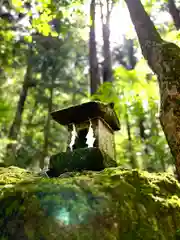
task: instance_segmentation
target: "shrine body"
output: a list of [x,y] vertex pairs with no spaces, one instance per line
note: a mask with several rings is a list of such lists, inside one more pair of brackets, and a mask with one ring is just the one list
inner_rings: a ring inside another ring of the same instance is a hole
[[[114,131],[120,130],[120,124],[117,116],[114,110],[114,103],[107,104],[97,101],[91,101],[83,104],[74,106],[57,111],[51,113],[53,119],[60,124],[66,126],[68,130],[68,139],[66,152],[65,152],[52,156],[50,160],[50,169],[52,173],[54,168],[58,166],[57,165],[57,161],[61,166],[62,164],[64,169],[59,170],[56,174],[60,174],[67,171],[95,170],[101,170],[105,168],[105,167],[116,166],[116,157],[115,150]],[[70,167],[69,161],[73,162]],[[79,160],[75,159],[79,156]]]

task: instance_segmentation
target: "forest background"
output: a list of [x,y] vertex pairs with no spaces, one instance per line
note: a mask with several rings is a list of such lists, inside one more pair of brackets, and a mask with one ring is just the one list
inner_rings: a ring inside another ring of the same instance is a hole
[[[74,1],[70,0],[56,1],[45,0],[23,1],[18,0],[6,1],[0,0],[0,161],[8,165],[12,164],[24,168],[36,168],[50,156],[66,149],[67,137],[67,130],[62,126],[51,120],[50,113],[54,110],[85,102],[91,99],[98,99],[105,102],[114,102],[116,111],[121,123],[121,130],[115,134],[117,161],[120,166],[127,168],[138,168],[150,171],[167,171],[174,172],[174,161],[159,121],[159,88],[156,76],[148,66],[142,55],[136,34],[126,5],[124,1],[98,0],[85,1],[81,0]],[[178,31],[180,27],[180,17],[179,13],[180,3],[174,0],[143,0],[143,5],[153,21],[162,38],[178,45],[180,35]]]

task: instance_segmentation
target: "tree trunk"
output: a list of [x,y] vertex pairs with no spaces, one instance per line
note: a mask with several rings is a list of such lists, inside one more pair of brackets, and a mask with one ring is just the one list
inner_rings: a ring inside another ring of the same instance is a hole
[[103,9],[103,4],[102,2],[100,3],[101,7],[101,19],[102,23],[103,41],[103,54],[104,58],[103,67],[103,82],[112,82],[113,80],[112,62],[111,58],[110,41],[110,15],[112,10],[112,6],[109,5],[111,5],[109,0],[106,0],[106,8],[107,12],[105,18],[102,7]]
[[52,80],[52,85],[50,86],[49,91],[50,96],[48,102],[48,114],[44,128],[44,144],[43,149],[42,158],[40,162],[40,168],[43,169],[44,167],[44,161],[45,159],[48,155],[49,140],[50,128],[51,115],[53,103],[53,82]]
[[180,12],[178,8],[176,6],[174,0],[169,0],[168,3],[169,12],[174,22],[174,24],[177,30],[179,30],[180,28]]
[[9,134],[9,138],[15,140],[17,139],[20,129],[22,118],[22,116],[24,109],[25,102],[28,94],[28,90],[30,86],[29,84],[29,80],[31,77],[32,70],[31,72],[32,66],[29,64],[28,63],[26,74],[24,78],[24,80],[20,94],[19,100],[18,103],[16,112],[15,117],[12,124],[10,128]]
[[28,119],[27,127],[30,126],[32,126],[34,116],[36,115],[36,111],[38,107],[38,101],[37,97],[35,98],[34,107],[33,105],[32,110]]
[[[24,108],[25,103],[28,93],[29,87],[31,86],[32,72],[31,55],[32,57],[32,49],[30,49],[29,52],[27,59],[27,68],[26,72],[22,86],[20,93],[19,100],[18,102],[16,111],[15,116],[9,131],[9,136],[8,134],[9,139],[14,140],[16,141],[18,137],[20,130]],[[15,148],[16,148],[14,144],[8,144],[7,147],[7,154],[9,155],[11,151],[12,151],[13,156],[15,153]]]
[[127,4],[130,14],[131,18],[136,30],[143,54],[148,63],[151,68],[157,75],[159,83],[161,101],[160,112],[160,121],[167,140],[172,153],[175,158],[176,164],[176,169],[178,178],[180,181],[180,104],[179,106],[180,100],[180,48],[174,44],[166,42],[162,40],[153,23],[148,15],[145,10],[140,0],[125,0]]
[[128,113],[127,112],[125,116],[126,120],[126,126],[128,138],[128,154],[130,161],[132,169],[133,168],[137,168],[139,167],[135,156],[132,142],[131,131],[131,127],[130,125]]
[[[57,75],[55,74],[57,73],[55,67],[56,69],[56,65],[54,62],[52,72],[49,80],[48,75],[49,77],[48,71],[49,67],[52,63],[50,64],[48,60],[49,60],[48,58],[44,60],[42,67],[42,81],[43,81],[51,84],[48,84],[48,89],[49,93],[47,111],[47,117],[45,121],[44,130],[44,142],[41,156],[39,160],[39,166],[42,170],[44,167],[44,161],[45,159],[48,155],[49,137],[50,129],[50,125],[51,115],[53,103],[52,104],[53,98],[53,94],[54,82],[56,78]],[[45,84],[45,88],[47,88],[46,86]]]
[[139,131],[141,140],[141,142],[144,146],[144,154],[148,156],[149,156],[150,152],[149,149],[149,145],[147,141],[149,137],[145,132],[146,129],[144,125],[146,121],[145,116],[140,116],[139,119],[139,124],[138,122],[139,127]]
[[89,39],[89,55],[90,73],[90,89],[91,95],[95,94],[97,91],[97,90],[101,83],[99,71],[99,69],[97,57],[96,43],[95,28],[95,17],[96,13],[95,11],[96,7],[96,3],[95,0],[92,0],[90,6],[90,15],[91,23]]

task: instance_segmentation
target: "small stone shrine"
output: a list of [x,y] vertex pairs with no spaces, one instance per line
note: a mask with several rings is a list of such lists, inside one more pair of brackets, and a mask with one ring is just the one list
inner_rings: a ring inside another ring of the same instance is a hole
[[51,113],[53,119],[57,122],[62,125],[67,126],[69,134],[69,138],[68,142],[67,151],[59,153],[51,157],[50,161],[50,165],[48,173],[49,177],[56,177],[65,172],[84,171],[82,170],[98,171],[102,170],[107,167],[116,167],[117,165],[115,159],[115,152],[114,131],[120,130],[120,124],[117,116],[114,110],[114,103],[107,104],[97,101],[91,101],[83,104],[74,106],[57,111]]

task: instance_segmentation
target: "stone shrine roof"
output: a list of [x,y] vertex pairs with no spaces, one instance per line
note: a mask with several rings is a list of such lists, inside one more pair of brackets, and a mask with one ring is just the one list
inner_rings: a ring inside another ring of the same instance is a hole
[[101,101],[92,101],[90,102],[89,102],[78,105],[73,106],[56,111],[52,112],[51,115],[54,120],[62,125],[79,124],[83,122],[90,120],[88,119],[98,118],[98,117],[103,119],[114,131],[120,130],[120,123],[116,113],[115,114],[114,107],[114,103],[108,103],[110,104],[99,102]]

